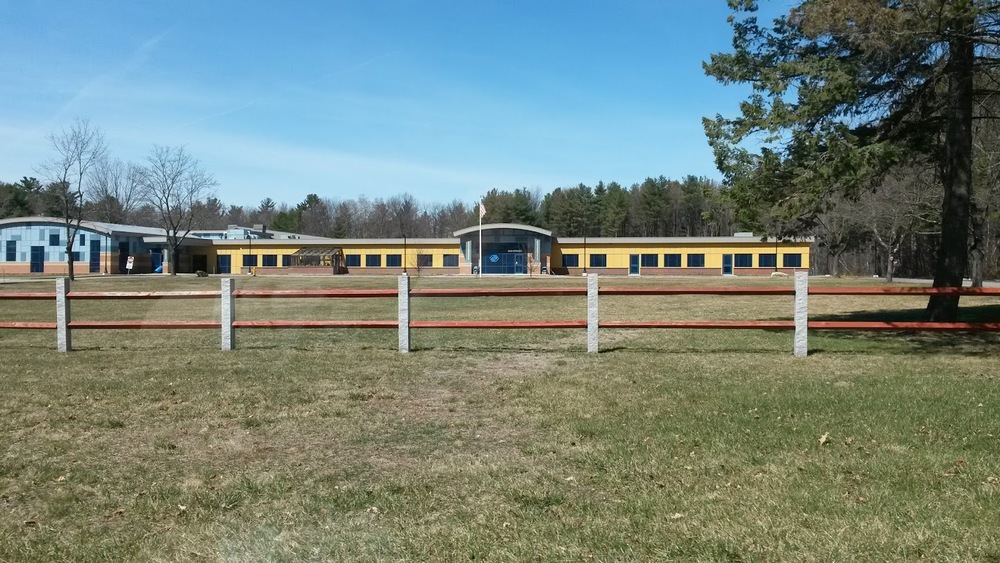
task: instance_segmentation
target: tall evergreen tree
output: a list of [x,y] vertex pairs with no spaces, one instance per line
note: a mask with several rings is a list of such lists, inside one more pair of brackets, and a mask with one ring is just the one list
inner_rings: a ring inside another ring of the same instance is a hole
[[[938,287],[960,286],[967,269],[972,191],[973,111],[975,99],[993,93],[984,80],[978,90],[975,81],[997,63],[997,45],[1000,40],[1000,3],[996,0],[801,0],[787,16],[776,18],[768,28],[758,22],[756,0],[732,0],[733,52],[713,55],[705,70],[723,83],[747,83],[753,88],[738,117],[705,119],[706,130],[718,164],[737,197],[749,207],[769,206],[794,229],[812,225],[837,193],[853,199],[863,190],[876,186],[888,169],[921,153],[937,160],[944,193],[941,215],[941,232],[934,283]],[[958,297],[936,295],[929,300],[927,315],[930,320],[953,320],[957,317]],[[744,142],[753,139],[761,149],[749,149]]]

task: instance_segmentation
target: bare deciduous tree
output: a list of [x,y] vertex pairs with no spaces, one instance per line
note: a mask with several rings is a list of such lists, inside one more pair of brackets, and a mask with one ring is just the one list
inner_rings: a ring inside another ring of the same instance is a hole
[[156,211],[161,225],[165,230],[170,253],[170,274],[175,276],[179,262],[179,248],[193,227],[195,203],[211,195],[214,187],[217,183],[213,176],[201,168],[199,161],[186,152],[183,147],[154,146],[152,153],[147,158],[147,164],[143,176],[143,199]]
[[113,223],[127,223],[132,220],[132,215],[140,203],[142,189],[143,171],[142,167],[133,163],[126,163],[118,159],[104,159],[95,166],[87,187],[87,196],[90,202],[89,210],[93,219]]
[[68,275],[69,279],[74,279],[74,258],[73,249],[82,218],[85,183],[93,168],[104,158],[107,151],[107,145],[102,132],[93,126],[86,120],[77,119],[69,129],[49,135],[48,140],[56,154],[51,160],[42,165],[42,170],[51,182],[47,194],[50,199],[54,209],[58,209],[64,221],[66,233],[65,247]]

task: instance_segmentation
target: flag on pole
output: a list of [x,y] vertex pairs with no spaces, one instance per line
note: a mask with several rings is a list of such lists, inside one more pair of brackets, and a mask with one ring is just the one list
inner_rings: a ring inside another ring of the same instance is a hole
[[481,220],[484,217],[486,213],[486,209],[483,203],[481,202],[480,201],[479,208],[479,216]]

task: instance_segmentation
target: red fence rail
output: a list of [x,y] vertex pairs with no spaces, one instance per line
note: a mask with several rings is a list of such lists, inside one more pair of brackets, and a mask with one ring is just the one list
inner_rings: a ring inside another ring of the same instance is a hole
[[[866,287],[808,287],[808,277],[798,274],[795,287],[598,287],[596,276],[588,277],[588,287],[528,288],[505,288],[409,289],[409,278],[401,276],[399,289],[235,290],[230,279],[224,279],[222,291],[96,292],[69,291],[68,280],[57,280],[57,292],[0,292],[0,300],[56,300],[57,322],[0,321],[0,329],[56,330],[59,335],[59,350],[70,350],[70,330],[213,329],[222,329],[223,348],[231,350],[234,329],[337,328],[391,329],[400,330],[400,351],[409,351],[409,329],[588,329],[588,351],[597,351],[597,329],[745,329],[794,330],[796,334],[796,354],[807,330],[894,331],[1000,331],[1000,322],[953,322],[808,320],[805,305],[807,296],[862,296],[885,295],[914,296],[947,295],[974,296],[1000,296],[1000,288]],[[691,295],[748,296],[796,296],[796,314],[794,320],[687,320],[599,321],[597,314],[597,296],[658,296]],[[588,318],[581,320],[532,320],[510,321],[486,320],[410,320],[409,301],[412,297],[441,298],[522,297],[588,296]],[[234,299],[291,299],[354,299],[358,298],[395,299],[400,303],[398,319],[300,320],[238,320],[234,318]],[[219,320],[94,321],[69,319],[69,301],[77,300],[221,299],[223,312]],[[227,333],[230,347],[226,348]]]

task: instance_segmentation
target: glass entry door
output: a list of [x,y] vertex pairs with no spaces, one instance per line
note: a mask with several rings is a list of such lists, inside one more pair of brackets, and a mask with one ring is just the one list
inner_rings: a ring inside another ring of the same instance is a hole
[[527,272],[526,265],[526,254],[518,252],[493,252],[487,251],[483,260],[483,274],[524,274]]

